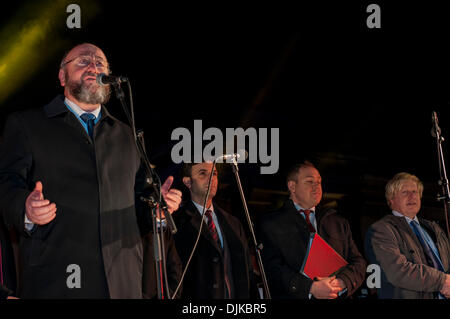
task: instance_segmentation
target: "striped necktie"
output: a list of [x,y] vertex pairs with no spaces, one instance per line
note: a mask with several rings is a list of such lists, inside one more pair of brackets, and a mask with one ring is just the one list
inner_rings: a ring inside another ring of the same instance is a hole
[[208,209],[205,213],[207,218],[208,218],[207,224],[210,231],[212,237],[215,242],[217,242],[218,246],[221,247],[219,240],[218,233],[212,217],[212,211]]

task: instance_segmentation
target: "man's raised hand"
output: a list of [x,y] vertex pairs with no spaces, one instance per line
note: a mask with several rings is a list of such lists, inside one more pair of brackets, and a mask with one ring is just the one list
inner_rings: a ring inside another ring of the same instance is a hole
[[50,222],[56,217],[56,213],[57,209],[55,203],[50,203],[50,200],[44,199],[43,192],[43,184],[39,181],[37,181],[34,190],[30,193],[25,202],[26,214],[27,218],[33,223],[39,225],[44,225]]

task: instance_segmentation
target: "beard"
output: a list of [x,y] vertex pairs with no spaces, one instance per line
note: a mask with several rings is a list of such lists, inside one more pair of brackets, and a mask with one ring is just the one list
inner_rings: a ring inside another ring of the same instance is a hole
[[96,74],[89,72],[84,73],[79,81],[77,82],[70,79],[67,72],[65,74],[65,78],[69,91],[78,101],[89,104],[104,104],[108,102],[111,94],[111,90],[110,85],[102,86],[99,85],[95,82],[87,83],[84,81],[85,77],[90,76],[96,76]]

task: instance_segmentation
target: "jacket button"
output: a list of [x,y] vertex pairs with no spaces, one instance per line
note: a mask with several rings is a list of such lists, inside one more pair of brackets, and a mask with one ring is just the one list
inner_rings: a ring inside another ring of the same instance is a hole
[[215,257],[211,260],[215,263],[218,263],[219,261],[219,257]]

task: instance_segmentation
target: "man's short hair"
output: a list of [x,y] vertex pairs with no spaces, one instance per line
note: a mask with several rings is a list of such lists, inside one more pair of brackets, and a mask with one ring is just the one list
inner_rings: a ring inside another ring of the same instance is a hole
[[[181,179],[185,177],[191,177],[192,175],[192,168],[195,164],[196,165],[201,163],[183,163],[183,165],[181,169]],[[221,167],[222,167],[221,163],[216,163],[216,169],[219,174],[221,171]]]
[[396,193],[400,191],[402,186],[403,185],[405,181],[411,181],[415,182],[418,188],[419,193],[420,197],[422,197],[423,189],[423,184],[419,179],[419,178],[414,175],[404,172],[400,172],[402,173],[397,173],[392,179],[387,182],[385,189],[385,196],[388,204],[389,206],[389,200],[392,200]]
[[191,177],[192,171],[192,167],[196,164],[194,163],[183,163],[182,169],[181,172],[181,178],[187,177]]
[[298,177],[298,175],[300,168],[304,168],[309,167],[316,168],[314,165],[314,164],[307,160],[305,160],[291,167],[288,171],[286,179],[286,183],[290,182],[288,181],[292,181],[296,182]]

